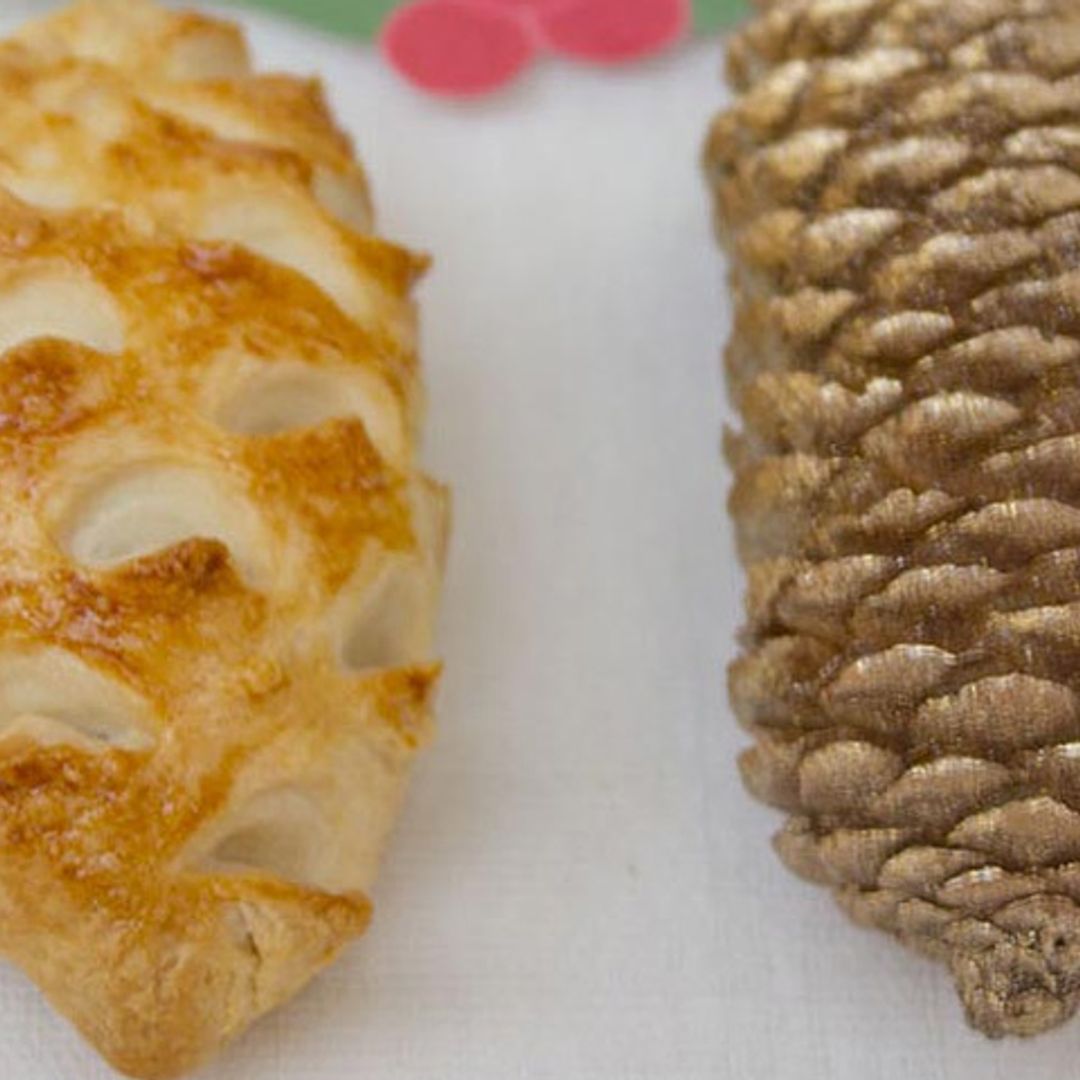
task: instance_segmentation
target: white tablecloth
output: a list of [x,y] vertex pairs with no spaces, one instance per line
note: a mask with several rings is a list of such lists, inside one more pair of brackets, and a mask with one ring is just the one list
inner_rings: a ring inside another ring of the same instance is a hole
[[[1075,1073],[1080,1023],[1034,1043],[991,1044],[966,1030],[945,973],[882,938],[850,927],[824,896],[786,875],[767,846],[776,818],[742,793],[732,762],[742,741],[723,699],[723,667],[739,617],[740,583],[722,510],[720,348],[728,317],[696,159],[708,116],[720,101],[718,43],[700,43],[648,66],[608,74],[548,62],[506,95],[463,107],[422,99],[385,71],[371,52],[253,17],[258,54],[273,65],[321,71],[372,172],[386,232],[434,252],[438,265],[422,292],[431,400],[428,461],[457,487],[457,524],[441,639],[448,664],[438,743],[419,768],[408,809],[383,873],[373,930],[303,996],[252,1030],[205,1074],[212,1080],[936,1080],[1058,1077]],[[0,1076],[5,1080],[105,1080],[110,1074],[14,971],[0,972]]]

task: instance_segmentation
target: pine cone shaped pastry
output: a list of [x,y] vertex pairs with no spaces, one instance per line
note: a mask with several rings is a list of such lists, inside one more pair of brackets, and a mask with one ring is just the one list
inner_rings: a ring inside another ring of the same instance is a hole
[[729,71],[740,98],[714,125],[706,152],[720,231],[731,257],[736,322],[726,366],[743,427],[727,441],[736,480],[730,502],[750,583],[743,653],[729,672],[734,710],[756,741],[740,762],[750,791],[790,815],[775,844],[787,866],[828,888],[857,921],[885,930],[949,965],[971,1022],[989,1035],[1033,1034],[1067,1020],[1080,1003],[1080,9],[1074,0],[772,0],[732,42]]
[[445,494],[416,468],[413,441],[421,405],[410,289],[425,263],[374,235],[364,178],[314,83],[252,73],[241,36],[229,25],[131,0],[91,0],[0,43],[0,832],[0,947],[118,1068],[140,1077],[171,1077],[193,1067],[257,1017],[293,994],[369,922],[371,881],[415,751],[427,738],[436,667],[429,660],[431,624],[444,547]]

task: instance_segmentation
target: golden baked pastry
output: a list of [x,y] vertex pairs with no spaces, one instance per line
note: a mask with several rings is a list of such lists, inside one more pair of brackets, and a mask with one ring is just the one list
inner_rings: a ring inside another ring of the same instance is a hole
[[298,989],[369,922],[368,890],[415,751],[426,739],[437,668],[428,657],[446,528],[446,496],[413,461],[420,396],[410,289],[425,261],[375,236],[364,178],[314,83],[252,73],[241,34],[228,24],[131,0],[90,0],[0,43],[0,696],[0,947],[116,1067],[139,1077],[170,1077],[185,1071]]
[[1035,1033],[1067,1019],[1080,1003],[1080,75],[1080,6],[1072,0],[769,0],[731,46],[730,67],[740,98],[714,125],[707,153],[720,227],[732,258],[736,325],[726,364],[744,427],[728,441],[736,478],[731,500],[741,554],[749,570],[748,625],[730,680],[735,712],[757,741],[741,760],[750,791],[791,815],[775,844],[792,870],[829,888],[858,921],[884,929],[950,965],[971,1022],[990,1035]]

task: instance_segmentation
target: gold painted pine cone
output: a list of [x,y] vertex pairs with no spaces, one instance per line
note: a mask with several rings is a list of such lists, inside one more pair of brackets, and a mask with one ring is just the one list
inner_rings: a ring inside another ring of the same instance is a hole
[[729,672],[733,709],[756,741],[740,762],[750,791],[790,815],[775,844],[788,867],[828,887],[856,921],[881,928],[949,965],[972,1023],[990,1035],[1033,1034],[1066,1020],[1080,1003],[1080,6],[1070,0],[764,0],[759,16],[731,42],[729,73],[741,97],[713,126],[706,153],[719,229],[731,257],[736,328],[726,357],[729,383],[744,424],[726,443],[736,477],[730,503],[749,580],[744,650]]

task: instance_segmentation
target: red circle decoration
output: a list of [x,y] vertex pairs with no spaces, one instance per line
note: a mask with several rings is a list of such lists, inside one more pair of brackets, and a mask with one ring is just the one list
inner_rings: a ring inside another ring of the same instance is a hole
[[431,93],[446,96],[474,96],[497,89],[516,77],[543,48],[571,58],[606,64],[621,63],[645,57],[672,45],[689,27],[691,0],[414,0],[393,12],[382,33],[382,47],[391,64],[414,84]]
[[536,12],[543,12],[562,7],[572,6],[581,0],[470,0],[476,4],[488,4],[516,9],[521,11]]
[[642,58],[666,48],[681,36],[690,22],[690,0],[580,0],[572,5],[556,8],[541,14],[542,29],[548,46],[559,54],[605,64],[625,62]]
[[517,15],[496,5],[458,0],[420,0],[396,10],[385,25],[382,36],[382,48],[394,67],[418,87],[436,94],[448,96],[473,96],[489,92],[503,86],[521,73],[533,58],[536,48],[535,36]]

